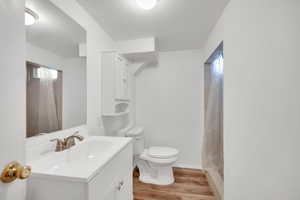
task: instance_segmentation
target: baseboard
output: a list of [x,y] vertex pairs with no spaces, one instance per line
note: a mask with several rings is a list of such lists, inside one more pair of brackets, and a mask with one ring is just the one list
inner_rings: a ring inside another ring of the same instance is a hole
[[212,169],[206,169],[206,172],[209,184],[211,187],[214,193],[218,200],[223,200],[224,198],[224,182],[220,175],[216,170]]

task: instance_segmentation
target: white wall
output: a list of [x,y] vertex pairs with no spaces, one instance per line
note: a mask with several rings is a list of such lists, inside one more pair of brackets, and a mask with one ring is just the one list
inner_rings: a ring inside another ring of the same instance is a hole
[[78,57],[74,58],[64,58],[57,55],[47,50],[33,45],[27,42],[26,47],[26,60],[29,61],[46,66],[50,66],[63,71],[63,129],[69,128],[81,125],[86,124],[86,63],[86,59]]
[[42,65],[54,67],[58,69],[62,69],[62,64],[64,61],[65,60],[61,57],[45,49],[38,47],[27,42],[26,45],[26,60],[29,61],[39,64],[43,64]]
[[181,153],[177,166],[201,168],[201,145],[203,129],[203,60],[202,51],[198,50],[187,51],[169,52],[159,53],[158,66],[154,66],[148,67],[136,77],[136,102],[137,124],[145,127],[147,146],[161,145],[174,147],[179,149]]
[[208,37],[205,45],[203,49],[204,57],[205,61],[209,60],[208,59],[213,53],[220,44],[224,39],[224,31],[225,21],[224,23],[225,18],[224,13],[223,14],[218,21]]
[[87,115],[86,110],[87,106],[86,101],[86,71],[86,58],[75,57],[77,58],[71,58],[65,59],[63,69],[63,129],[69,128],[81,125],[86,124],[86,117]]
[[[1,94],[0,103],[0,124],[1,128],[0,139],[0,166],[1,170],[9,163],[13,161],[24,163],[24,146],[26,130],[26,98],[25,85],[26,79],[25,62],[25,38],[24,15],[24,0],[20,0],[16,1],[1,1],[0,6],[0,24],[1,28],[0,35],[0,90]],[[25,181],[17,181],[10,184],[5,184],[0,181],[0,200],[25,200]]]
[[300,29],[299,23],[300,15],[300,1],[296,0],[231,0],[224,12],[223,16],[208,41],[205,52],[211,51],[212,47],[223,39],[224,43],[225,66],[224,89],[224,100],[225,184],[225,200],[265,200],[269,199],[276,200],[286,199],[291,200],[300,200],[299,180],[300,174],[299,169],[300,165],[298,152],[300,152],[300,137],[299,133],[300,127],[300,105],[299,63]]
[[143,38],[134,40],[118,41],[116,45],[118,50],[122,53],[127,54],[131,54],[135,53],[136,54],[140,53],[155,52],[156,48],[155,43],[155,38],[153,37],[149,37],[151,38]]

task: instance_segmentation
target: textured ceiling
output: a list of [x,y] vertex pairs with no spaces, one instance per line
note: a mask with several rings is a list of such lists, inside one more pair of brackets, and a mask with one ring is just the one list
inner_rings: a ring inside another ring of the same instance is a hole
[[217,21],[229,0],[160,0],[157,6],[151,10],[144,10],[138,7],[135,0],[77,0],[98,22],[107,33],[116,41],[134,39],[155,36],[157,39],[159,50],[166,51],[201,48],[206,40],[208,35]]
[[50,51],[58,55],[65,57],[74,57],[78,56],[78,44],[86,42],[86,33],[84,29],[58,8],[54,5],[48,0],[26,0],[26,6],[36,12],[39,16],[39,20],[34,25],[30,26],[26,26],[26,38],[28,42],[34,45]]

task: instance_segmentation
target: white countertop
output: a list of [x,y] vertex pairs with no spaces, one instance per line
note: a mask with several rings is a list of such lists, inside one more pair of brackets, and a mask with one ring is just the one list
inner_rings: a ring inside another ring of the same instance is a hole
[[95,175],[99,173],[108,162],[118,153],[133,140],[130,138],[115,137],[95,136],[91,136],[80,142],[76,141],[76,146],[62,152],[52,152],[47,154],[40,159],[32,162],[28,163],[32,168],[32,178],[54,179],[58,180],[70,181],[89,182]]

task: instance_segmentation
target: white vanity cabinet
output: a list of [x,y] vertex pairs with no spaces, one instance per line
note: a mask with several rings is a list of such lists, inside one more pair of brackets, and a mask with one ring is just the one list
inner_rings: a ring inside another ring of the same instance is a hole
[[[33,172],[32,177],[28,180],[27,193],[27,200],[112,200],[133,200],[133,191],[132,162],[133,149],[131,140],[124,138],[115,138],[105,137],[97,140],[97,136],[96,139],[92,139],[85,144],[83,144],[73,151],[75,155],[67,155],[67,162],[59,164],[54,164],[49,171],[49,169],[44,170],[46,163],[54,163],[48,158],[44,158],[47,160],[41,160],[37,163],[33,163]],[[60,153],[54,153],[53,157],[61,161],[64,156]],[[81,151],[83,155],[87,155],[88,159],[80,158]]]
[[102,85],[102,115],[110,115],[118,112],[117,111],[116,106],[121,102],[127,102],[130,100],[129,77],[128,61],[121,55],[114,51],[106,51],[101,53],[101,63]]
[[123,151],[109,163],[105,166],[103,170],[89,182],[88,187],[88,196],[89,194],[88,200],[133,200],[132,167],[132,159],[128,159],[128,156],[132,149],[128,148]]

